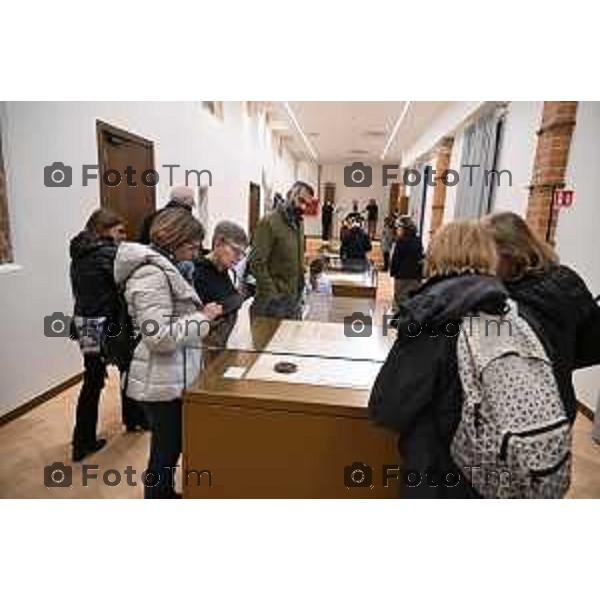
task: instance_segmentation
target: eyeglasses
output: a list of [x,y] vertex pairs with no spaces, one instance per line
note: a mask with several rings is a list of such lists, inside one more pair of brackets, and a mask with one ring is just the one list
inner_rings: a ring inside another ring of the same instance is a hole
[[242,258],[245,254],[246,250],[246,247],[242,246],[239,245],[229,241],[225,241],[225,242],[232,250],[238,259]]

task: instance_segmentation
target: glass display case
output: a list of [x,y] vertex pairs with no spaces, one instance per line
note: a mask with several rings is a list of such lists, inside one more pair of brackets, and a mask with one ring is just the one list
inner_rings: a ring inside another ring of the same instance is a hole
[[[360,298],[365,311],[358,311],[356,301],[349,305],[347,297],[307,294],[302,320],[281,320],[253,316],[250,299],[238,312],[234,323],[227,326],[228,331],[205,339],[200,347],[187,349],[201,354],[202,372],[188,388],[184,400],[184,471],[210,470],[212,485],[183,484],[186,497],[336,497],[389,497],[397,495],[394,484],[383,486],[382,468],[398,463],[395,436],[368,420],[368,402],[371,388],[395,338],[395,332],[374,321],[374,299]],[[357,483],[344,477],[345,468],[358,462],[367,465],[368,475]]]

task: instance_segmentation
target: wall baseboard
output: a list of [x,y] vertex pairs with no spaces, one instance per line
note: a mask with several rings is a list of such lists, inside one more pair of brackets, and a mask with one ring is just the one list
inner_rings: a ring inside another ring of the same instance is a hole
[[579,401],[577,401],[577,405],[578,411],[579,412],[586,417],[592,421],[594,421],[595,417],[595,415],[594,411],[584,404]]
[[[73,386],[79,383],[83,378],[83,372],[80,372],[46,391],[29,401],[5,414],[0,416],[0,427],[21,416]],[[584,404],[577,400],[577,408],[580,413],[592,421],[594,421],[595,415],[594,411]]]
[[64,391],[77,384],[83,379],[83,371],[73,376],[35,397],[31,400],[5,414],[0,416],[0,427],[16,419],[42,404],[58,395]]

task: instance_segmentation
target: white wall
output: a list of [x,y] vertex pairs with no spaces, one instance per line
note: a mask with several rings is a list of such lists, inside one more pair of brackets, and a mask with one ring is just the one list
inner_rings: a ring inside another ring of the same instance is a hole
[[[375,198],[379,207],[379,213],[378,232],[380,232],[383,221],[388,212],[390,187],[382,185],[382,164],[365,164],[372,169],[372,187],[346,187],[344,183],[344,168],[349,164],[324,164],[321,170],[321,189],[319,193],[322,201],[325,183],[335,183],[335,201],[337,209],[334,219],[334,236],[338,235],[340,220],[352,210],[352,201],[356,199],[359,203],[359,210],[364,210],[370,198]],[[305,232],[309,235],[321,236],[321,218],[320,213],[316,216],[305,218]]]
[[[600,148],[600,102],[580,102],[578,106],[575,131],[572,140],[566,177],[567,188],[575,190],[575,201],[572,207],[561,209],[557,222],[556,247],[562,262],[574,268],[585,281],[594,296],[600,295],[600,253],[598,249],[598,227],[600,223],[600,170],[598,166],[598,155]],[[600,389],[600,366],[575,372],[575,384],[579,400],[594,410]]]
[[497,171],[508,170],[512,173],[512,186],[509,182],[507,174],[503,174],[500,179],[500,185],[496,188],[492,210],[496,212],[503,211],[511,211],[524,216],[526,214],[532,171],[537,143],[537,131],[541,124],[543,105],[542,101],[528,102],[521,101],[510,103],[505,119],[502,137],[502,143],[498,159]]
[[465,123],[467,119],[483,106],[486,102],[476,101],[467,101],[463,102],[454,102],[449,108],[438,115],[433,121],[422,135],[408,148],[403,151],[402,156],[402,166],[408,168],[423,155],[429,152],[442,138],[455,132]]
[[[70,313],[72,306],[68,276],[68,240],[81,229],[92,210],[98,207],[98,186],[81,187],[81,163],[97,163],[96,118],[155,141],[155,162],[161,176],[157,196],[158,206],[162,205],[168,189],[168,170],[159,169],[161,164],[178,163],[185,169],[211,169],[214,182],[209,191],[210,230],[219,219],[228,218],[247,226],[249,181],[260,183],[264,173],[276,188],[284,190],[294,181],[296,168],[291,156],[285,152],[280,157],[275,150],[263,116],[249,117],[242,102],[225,102],[223,121],[203,110],[200,102],[0,102],[0,113],[15,264],[21,268],[11,270],[0,266],[0,329],[2,333],[0,360],[0,415],[81,371],[81,359],[76,345],[68,340],[46,338],[43,334],[43,318],[55,311]],[[73,186],[69,188],[46,188],[43,184],[43,167],[58,160],[73,166]]]

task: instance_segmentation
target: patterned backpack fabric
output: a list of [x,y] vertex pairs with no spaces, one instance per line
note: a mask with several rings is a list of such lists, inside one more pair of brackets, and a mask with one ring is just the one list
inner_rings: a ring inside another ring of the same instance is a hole
[[570,486],[572,431],[561,400],[551,364],[539,339],[527,322],[517,314],[516,306],[511,302],[508,313],[500,316],[481,313],[463,320],[457,343],[458,367],[464,398],[461,420],[451,445],[451,457],[475,490],[485,498],[562,498]]

